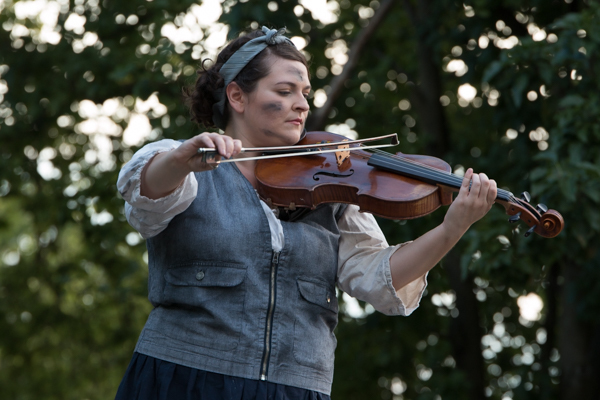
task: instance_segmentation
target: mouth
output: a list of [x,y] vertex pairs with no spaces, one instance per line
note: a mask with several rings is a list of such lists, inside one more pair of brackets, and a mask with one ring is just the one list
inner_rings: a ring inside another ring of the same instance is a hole
[[295,125],[302,125],[303,121],[301,118],[298,118],[296,119],[286,121]]

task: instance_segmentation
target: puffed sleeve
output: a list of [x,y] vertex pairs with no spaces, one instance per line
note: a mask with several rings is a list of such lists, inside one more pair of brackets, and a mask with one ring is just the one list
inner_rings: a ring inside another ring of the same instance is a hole
[[125,201],[125,214],[128,221],[145,239],[155,236],[165,229],[174,217],[187,209],[196,197],[198,185],[193,173],[188,174],[181,185],[174,191],[165,197],[157,199],[151,199],[140,194],[141,173],[149,161],[159,153],[169,151],[178,147],[182,143],[169,139],[165,139],[160,141],[148,144],[135,153],[130,161],[124,165],[119,174],[117,185],[118,190]]
[[369,303],[377,310],[387,315],[410,315],[418,306],[423,293],[427,285],[427,273],[397,291],[393,288],[389,260],[392,254],[400,247],[412,243],[409,242],[390,247],[372,214],[359,212],[358,206],[349,205],[338,222],[340,237],[338,261],[338,286],[345,292],[352,296]]

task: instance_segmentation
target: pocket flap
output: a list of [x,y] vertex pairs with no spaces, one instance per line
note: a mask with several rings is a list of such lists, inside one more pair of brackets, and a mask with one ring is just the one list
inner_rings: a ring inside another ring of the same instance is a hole
[[177,286],[219,287],[233,287],[239,285],[244,281],[246,274],[246,269],[242,264],[220,263],[195,263],[190,265],[174,267],[168,270],[165,274],[165,279],[169,284]]
[[309,302],[317,305],[336,313],[338,312],[338,304],[335,292],[335,289],[330,288],[326,283],[322,282],[309,281],[302,279],[298,279],[297,282],[299,290],[303,298]]

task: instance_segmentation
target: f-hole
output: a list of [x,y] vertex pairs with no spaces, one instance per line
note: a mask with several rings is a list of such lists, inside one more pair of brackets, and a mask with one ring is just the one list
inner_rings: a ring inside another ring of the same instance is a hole
[[349,173],[343,174],[323,171],[315,173],[313,176],[313,180],[317,181],[321,180],[320,179],[319,175],[323,175],[338,178],[347,178],[352,176],[355,170],[351,169],[347,172]]

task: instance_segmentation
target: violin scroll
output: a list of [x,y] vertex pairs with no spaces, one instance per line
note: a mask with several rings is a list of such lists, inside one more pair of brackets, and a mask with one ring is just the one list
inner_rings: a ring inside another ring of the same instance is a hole
[[536,231],[536,233],[549,238],[557,236],[562,230],[564,226],[564,220],[561,214],[554,210],[549,210],[544,213],[540,221],[541,225],[540,232]]
[[564,226],[564,220],[561,214],[555,210],[549,209],[544,205],[540,204],[535,208],[525,201],[527,197],[521,200],[513,197],[504,201],[498,199],[495,201],[505,207],[506,212],[510,217],[509,222],[513,223],[520,220],[526,223],[529,228],[525,234],[526,238],[534,232],[543,237],[548,238],[552,238],[558,235],[562,230]]

